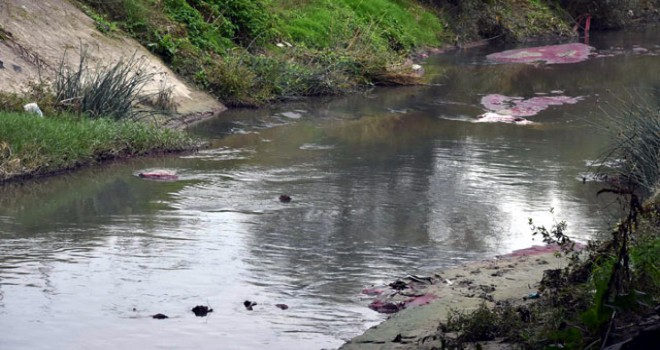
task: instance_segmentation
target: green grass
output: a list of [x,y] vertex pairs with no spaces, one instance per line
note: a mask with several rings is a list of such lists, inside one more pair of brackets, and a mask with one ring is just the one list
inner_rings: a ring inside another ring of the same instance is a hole
[[[349,92],[360,86],[375,84],[385,80],[392,83],[391,75],[411,73],[388,70],[393,66],[404,61],[406,55],[418,48],[440,45],[439,36],[444,28],[439,18],[413,0],[326,0],[312,1],[256,0],[244,1],[222,0],[119,0],[111,2],[81,0],[98,17],[110,20],[171,65],[174,71],[215,95],[222,102],[230,106],[260,106],[270,102],[322,94],[333,94]],[[275,45],[284,41],[293,45],[282,49]]]
[[439,18],[422,7],[409,1],[365,0],[358,1],[352,0],[323,0],[310,2],[294,9],[283,10],[280,15],[283,19],[280,31],[296,44],[303,44],[309,47],[320,49],[351,45],[357,35],[367,35],[366,44],[378,52],[390,50],[400,52],[405,52],[424,46],[437,46],[441,44],[439,38],[443,31],[443,25]]
[[68,115],[60,115],[49,118],[42,118],[24,113],[0,112],[0,182],[13,177],[41,175],[93,164],[103,160],[141,155],[158,152],[181,151],[195,147],[195,141],[180,131],[161,129],[142,123],[128,121],[118,122],[103,118],[94,120]]

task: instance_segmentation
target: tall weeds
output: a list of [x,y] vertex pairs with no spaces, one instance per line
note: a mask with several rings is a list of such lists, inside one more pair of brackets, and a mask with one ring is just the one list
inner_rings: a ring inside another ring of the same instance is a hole
[[[66,64],[67,53],[65,53],[61,61],[54,85],[54,90],[57,100],[71,112],[83,114],[93,119],[97,118],[106,117],[117,120],[136,117],[135,105],[143,96],[143,90],[146,84],[154,79],[159,73],[148,73],[144,68],[144,60],[134,55],[129,58],[123,58],[109,66],[97,66],[93,68],[89,67],[87,50],[83,47],[80,52],[80,58],[77,66],[73,67]],[[157,95],[161,99],[170,96],[166,93]],[[168,101],[159,101],[160,105],[169,106]]]
[[660,184],[660,111],[657,104],[653,103],[651,97],[645,97],[638,94],[635,101],[630,103],[621,101],[619,107],[614,107],[610,110],[603,110],[604,114],[609,116],[610,121],[609,130],[613,143],[611,148],[606,157],[606,161],[617,164],[610,175],[617,181],[612,186],[621,191],[634,192],[644,200],[654,193]]
[[[617,165],[612,172],[615,180],[610,182],[607,188],[603,189],[598,193],[615,193],[625,205],[627,215],[618,224],[610,242],[610,258],[613,262],[604,275],[596,289],[595,304],[585,315],[600,325],[601,342],[605,344],[616,315],[616,309],[631,298],[635,298],[638,291],[634,276],[645,273],[642,269],[650,267],[641,263],[635,272],[634,266],[635,252],[641,246],[636,238],[640,230],[639,225],[641,219],[649,214],[642,204],[655,195],[660,185],[660,111],[656,100],[648,99],[638,94],[633,102],[622,102],[620,108],[614,108],[614,112],[604,111],[611,121],[610,132],[614,141],[611,150],[606,158]],[[610,327],[604,327],[606,317],[610,315]],[[651,242],[658,242],[657,229],[654,237],[650,237]],[[643,260],[638,253],[638,262]],[[658,270],[655,266],[651,264],[652,268]]]

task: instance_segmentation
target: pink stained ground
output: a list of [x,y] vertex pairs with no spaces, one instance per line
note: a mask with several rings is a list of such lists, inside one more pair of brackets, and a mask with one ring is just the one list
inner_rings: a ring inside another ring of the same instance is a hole
[[[535,245],[527,248],[515,250],[510,253],[502,255],[496,256],[501,259],[506,258],[519,257],[541,255],[542,254],[559,252],[561,250],[559,245],[555,244],[548,244],[543,246],[539,245]],[[574,247],[576,250],[580,250],[586,247],[583,243],[576,242]]]
[[579,43],[566,44],[545,46],[508,50],[488,55],[487,59],[495,62],[504,63],[530,63],[543,62],[547,64],[562,64],[575,63],[587,60],[595,49],[591,46]]
[[526,117],[535,115],[551,106],[567,104],[575,104],[583,98],[581,97],[571,97],[562,95],[546,96],[539,96],[528,99],[521,97],[514,97],[497,94],[491,94],[482,97],[481,104],[488,110],[499,114],[517,117]]

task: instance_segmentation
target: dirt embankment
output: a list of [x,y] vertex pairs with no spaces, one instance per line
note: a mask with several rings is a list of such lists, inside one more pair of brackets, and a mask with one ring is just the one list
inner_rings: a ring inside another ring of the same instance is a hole
[[183,115],[211,115],[222,111],[227,108],[208,94],[186,84],[179,78],[160,60],[134,40],[126,37],[108,36],[98,31],[93,20],[66,0],[2,0],[0,6],[0,91],[20,92],[28,82],[38,80],[40,76],[52,80],[56,73],[65,51],[67,52],[67,64],[77,65],[81,45],[87,48],[90,66],[105,66],[124,58],[129,58],[135,55],[144,59],[144,69],[149,73],[159,73],[144,89],[148,91],[157,91],[164,80],[172,89],[172,97],[178,112]]
[[[440,323],[446,321],[452,309],[466,311],[475,310],[482,302],[491,305],[504,301],[516,303],[528,303],[537,296],[537,288],[545,270],[564,268],[568,263],[566,258],[556,258],[554,247],[533,247],[533,248],[517,251],[507,256],[448,269],[439,273],[432,277],[432,284],[417,283],[408,281],[409,288],[396,293],[391,289],[379,291],[376,303],[393,303],[399,305],[405,305],[411,294],[428,296],[424,299],[431,301],[428,305],[406,307],[379,325],[372,327],[363,334],[352,339],[341,347],[340,350],[429,349],[439,349],[442,345],[440,340],[436,337]],[[371,288],[365,292],[375,292]]]

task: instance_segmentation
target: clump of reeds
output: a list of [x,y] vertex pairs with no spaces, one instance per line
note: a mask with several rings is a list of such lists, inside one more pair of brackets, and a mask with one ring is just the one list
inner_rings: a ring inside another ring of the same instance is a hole
[[606,112],[610,115],[611,125],[609,129],[614,140],[612,148],[607,157],[615,160],[617,165],[613,171],[615,176],[618,180],[617,186],[629,191],[634,191],[643,198],[647,198],[657,190],[660,184],[660,109],[648,99],[638,96],[635,103],[622,103],[622,107],[615,108],[615,112]]
[[[110,66],[97,66],[93,68],[89,67],[87,50],[83,48],[80,52],[80,59],[76,67],[71,67],[66,64],[66,52],[62,58],[55,81],[54,90],[57,100],[71,112],[80,113],[92,118],[108,117],[117,120],[128,118],[134,118],[136,114],[135,105],[142,97],[142,92],[146,84],[153,80],[158,73],[148,73],[144,68],[144,60],[134,54],[129,58],[123,58]],[[159,98],[171,98],[170,94],[166,92],[159,94]],[[173,105],[166,101],[160,101],[161,105]]]

